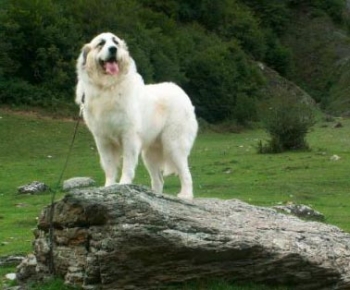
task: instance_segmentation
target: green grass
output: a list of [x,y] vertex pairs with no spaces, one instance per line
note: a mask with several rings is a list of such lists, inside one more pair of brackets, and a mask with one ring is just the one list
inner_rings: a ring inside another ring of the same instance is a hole
[[[251,130],[238,134],[221,134],[210,132],[201,133],[196,142],[190,161],[194,182],[195,197],[237,198],[256,205],[269,206],[289,202],[306,204],[325,214],[327,223],[334,224],[349,232],[350,206],[350,181],[349,177],[350,159],[350,120],[342,120],[343,128],[334,129],[331,123],[318,123],[307,138],[312,151],[261,155],[256,153],[257,141],[267,139],[267,135],[261,130]],[[33,238],[32,230],[36,225],[36,219],[43,207],[50,203],[50,193],[33,196],[17,194],[17,187],[35,180],[42,181],[54,188],[61,173],[72,137],[75,123],[70,121],[55,120],[0,111],[0,256],[29,253],[32,249],[31,245]],[[95,179],[99,185],[103,185],[104,177],[99,165],[98,155],[91,135],[82,123],[79,129],[69,163],[64,175],[64,179],[76,176],[89,176]],[[142,165],[138,167],[135,183],[149,185],[149,176]],[[165,192],[175,194],[179,188],[177,177],[166,178]],[[254,288],[233,288],[225,282],[226,288],[217,289],[268,289],[258,286]],[[330,160],[334,154],[342,158],[337,161]],[[58,200],[64,193],[57,193]],[[4,275],[4,269],[0,269],[0,275]],[[204,289],[199,286],[191,289]]]
[[[257,140],[267,138],[264,132],[255,130],[233,135],[223,135],[205,134],[200,136],[192,156],[192,169],[194,176],[196,191],[199,196],[227,198],[238,198],[257,205],[270,206],[280,203],[292,202],[310,205],[326,215],[327,222],[337,225],[346,231],[350,231],[350,225],[348,221],[350,214],[350,202],[348,170],[350,165],[350,153],[349,149],[350,141],[350,120],[343,120],[344,128],[334,129],[330,124],[325,128],[319,124],[312,131],[307,138],[312,150],[308,152],[293,152],[278,154],[256,154]],[[342,158],[337,161],[330,160],[333,155],[337,155]]]

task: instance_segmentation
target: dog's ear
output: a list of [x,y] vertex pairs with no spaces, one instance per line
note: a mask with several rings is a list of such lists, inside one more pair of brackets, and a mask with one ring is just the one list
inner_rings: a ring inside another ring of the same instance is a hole
[[[128,47],[125,41],[121,39],[117,42],[119,42],[119,48],[121,48],[118,52],[120,60],[119,66],[120,64],[121,68],[121,71],[125,74],[126,74],[130,71],[128,70],[132,67],[130,65],[133,61],[130,56],[128,51]],[[134,68],[135,66],[134,64],[133,69],[133,70],[137,70]]]
[[76,88],[76,95],[75,100],[76,104],[80,105],[84,104],[85,98],[85,94],[83,86],[83,82],[79,80],[78,80]]
[[128,47],[125,41],[121,39],[119,43],[120,47],[121,47],[125,50],[128,51]]
[[82,49],[81,55],[83,60],[82,64],[85,65],[86,63],[87,56],[91,49],[91,46],[88,44],[86,44]]

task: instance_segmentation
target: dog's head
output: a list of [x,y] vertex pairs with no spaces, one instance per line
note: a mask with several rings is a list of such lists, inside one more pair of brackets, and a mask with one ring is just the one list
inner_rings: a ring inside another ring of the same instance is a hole
[[131,60],[126,43],[115,35],[108,32],[99,35],[92,39],[91,43],[85,44],[78,59],[77,69],[79,74],[86,72],[90,79],[100,83],[101,81],[110,83],[117,78],[128,73],[130,66]]

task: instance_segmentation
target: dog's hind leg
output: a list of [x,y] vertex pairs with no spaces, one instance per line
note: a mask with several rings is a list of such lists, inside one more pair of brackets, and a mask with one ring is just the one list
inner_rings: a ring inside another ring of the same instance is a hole
[[192,177],[189,168],[188,163],[187,156],[182,155],[178,155],[174,154],[172,162],[177,170],[181,184],[181,190],[180,192],[177,196],[182,199],[186,199],[191,200],[193,199],[193,186]]
[[162,193],[163,189],[163,185],[164,183],[161,168],[163,161],[161,149],[157,148],[148,148],[142,152],[142,155],[143,161],[149,173],[151,180],[151,186],[153,191],[157,193]]
[[109,140],[101,139],[97,139],[96,137],[96,143],[100,157],[100,162],[103,169],[105,173],[105,186],[109,186],[115,184],[116,182],[117,173],[118,167],[120,163],[120,148]]
[[[168,142],[168,144],[163,146],[167,149],[164,153],[164,158],[165,164],[170,164],[172,169],[179,177],[181,185],[181,189],[178,195],[179,198],[191,200],[193,199],[193,186],[192,177],[189,169],[188,162],[188,151],[186,147],[181,145],[183,144],[176,142]],[[173,172],[168,172],[171,173]]]

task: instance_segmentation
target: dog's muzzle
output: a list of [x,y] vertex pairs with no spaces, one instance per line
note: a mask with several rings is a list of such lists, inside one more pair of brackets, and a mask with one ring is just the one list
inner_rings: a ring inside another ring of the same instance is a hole
[[108,48],[108,56],[106,60],[100,60],[100,62],[101,66],[106,74],[111,75],[117,75],[119,72],[119,67],[117,59],[117,47],[113,46],[112,46]]
[[116,56],[117,48],[114,46],[112,46],[108,48],[108,50],[111,56]]

